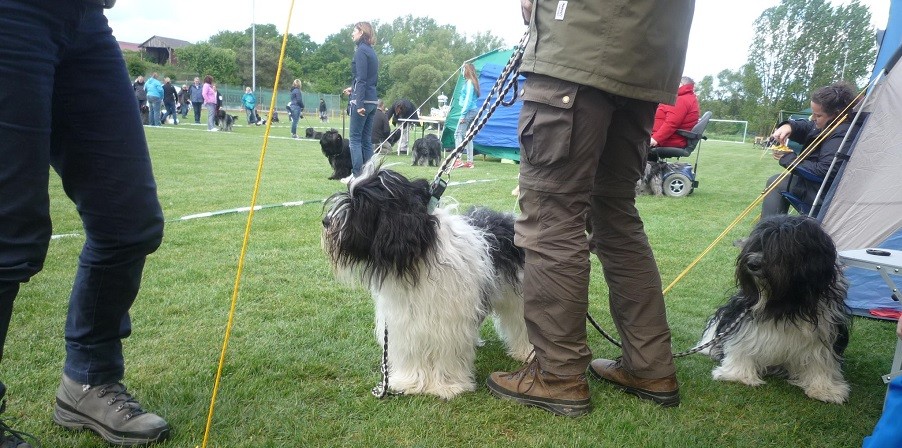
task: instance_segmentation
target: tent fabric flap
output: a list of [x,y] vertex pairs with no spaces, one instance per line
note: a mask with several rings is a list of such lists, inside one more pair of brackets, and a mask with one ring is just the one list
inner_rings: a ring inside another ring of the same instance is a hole
[[899,124],[898,112],[902,103],[902,70],[894,70],[887,75],[876,88],[872,99],[873,110],[858,138],[854,153],[846,165],[844,173],[823,220],[824,227],[831,235],[839,250],[856,249],[877,245],[902,227],[902,128]]

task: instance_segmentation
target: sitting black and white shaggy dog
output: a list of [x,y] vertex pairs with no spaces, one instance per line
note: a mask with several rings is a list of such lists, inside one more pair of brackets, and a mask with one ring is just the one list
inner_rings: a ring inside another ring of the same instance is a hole
[[428,166],[439,166],[441,155],[442,147],[438,137],[432,134],[427,134],[424,138],[416,139],[412,147],[413,159],[412,166],[425,166],[428,161]]
[[701,342],[706,342],[738,320],[743,310],[748,309],[734,330],[710,348],[708,354],[721,364],[711,372],[715,380],[735,381],[754,386],[763,384],[762,375],[775,372],[784,374],[791,384],[801,387],[810,398],[838,404],[846,401],[850,389],[842,374],[843,353],[848,343],[851,320],[844,302],[847,290],[847,283],[837,262],[837,252],[833,242],[816,221],[806,217],[782,215],[760,221],[746,241],[737,260],[736,279],[739,290],[708,322]]
[[513,216],[478,207],[463,215],[452,213],[454,207],[440,207],[431,212],[426,208],[430,198],[428,181],[422,179],[410,180],[397,172],[370,165],[365,165],[363,174],[349,183],[347,192],[336,193],[327,201],[322,242],[338,280],[362,285],[371,291],[375,304],[375,335],[381,348],[386,327],[388,331],[389,389],[406,394],[431,394],[448,400],[463,392],[475,390],[474,365],[476,347],[480,344],[480,325],[489,313],[493,315],[496,332],[505,343],[511,357],[525,362],[533,349],[527,337],[520,286],[524,254],[513,242]]
[[349,140],[345,139],[336,129],[332,129],[323,133],[320,139],[321,150],[323,154],[328,160],[334,172],[327,179],[341,179],[351,175],[352,167],[349,145]]

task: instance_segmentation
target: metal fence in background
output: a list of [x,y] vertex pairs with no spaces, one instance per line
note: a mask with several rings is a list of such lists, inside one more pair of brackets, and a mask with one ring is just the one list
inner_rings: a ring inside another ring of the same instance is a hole
[[[337,117],[344,110],[341,101],[341,96],[337,94],[330,94],[307,92],[301,92],[304,105],[303,113],[318,116],[319,103],[321,98],[325,101],[328,117]],[[245,92],[245,87],[233,86],[223,84],[217,86],[217,91],[223,95],[223,108],[233,110],[243,110],[242,98]],[[265,90],[259,87],[255,93],[258,111],[263,111],[269,108],[273,90]],[[275,110],[281,114],[287,112],[286,107],[290,100],[290,92],[286,90],[278,90]],[[184,84],[191,85],[194,79],[185,81],[173,81],[173,85],[179,88]]]

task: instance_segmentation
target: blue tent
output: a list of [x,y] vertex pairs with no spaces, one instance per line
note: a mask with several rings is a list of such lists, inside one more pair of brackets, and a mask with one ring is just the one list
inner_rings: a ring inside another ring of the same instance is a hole
[[[517,124],[522,103],[519,99],[511,106],[507,107],[499,105],[486,124],[474,139],[474,152],[494,157],[519,161],[519,148]],[[512,55],[514,50],[495,50],[479,56],[470,61],[476,70],[479,79],[480,89],[479,104],[483,103]],[[442,143],[444,148],[455,148],[454,135],[460,115],[461,106],[456,103],[465,84],[462,73],[458,78],[450,104],[451,108],[447,116],[446,125],[442,134]],[[509,102],[514,92],[509,92],[505,99]],[[521,86],[525,79],[521,75],[518,80]]]

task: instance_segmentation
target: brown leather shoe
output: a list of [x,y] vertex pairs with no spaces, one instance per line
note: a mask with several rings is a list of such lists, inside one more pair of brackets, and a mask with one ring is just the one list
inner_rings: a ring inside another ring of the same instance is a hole
[[680,402],[678,383],[675,374],[659,379],[647,379],[636,377],[622,366],[620,359],[612,360],[600,358],[591,362],[588,371],[593,377],[610,383],[628,393],[635,395],[640,398],[652,401],[665,407],[671,407],[678,406]]
[[535,358],[515,372],[493,372],[487,380],[487,386],[492,393],[499,398],[511,400],[525,405],[538,407],[562,416],[576,417],[587,413],[591,410],[590,397],[587,380],[584,374],[560,376],[542,370]]

